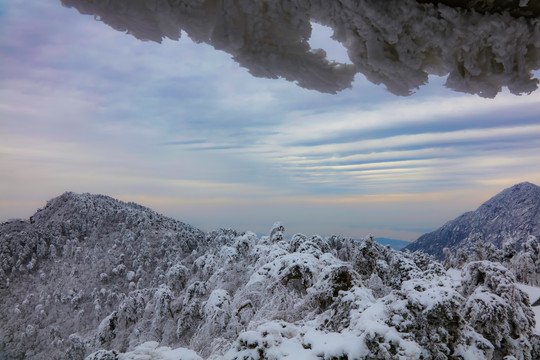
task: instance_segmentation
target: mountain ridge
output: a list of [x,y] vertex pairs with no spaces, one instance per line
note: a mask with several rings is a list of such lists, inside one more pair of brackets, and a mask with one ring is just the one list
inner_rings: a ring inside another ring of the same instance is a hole
[[448,222],[432,232],[420,236],[416,241],[404,248],[410,251],[421,250],[440,259],[444,258],[443,249],[456,250],[460,247],[470,245],[474,238],[481,236],[484,241],[489,242],[500,248],[506,243],[515,243],[519,249],[523,242],[527,240],[528,235],[540,237],[540,187],[529,182],[522,182],[502,191],[481,205],[476,210],[467,212]]

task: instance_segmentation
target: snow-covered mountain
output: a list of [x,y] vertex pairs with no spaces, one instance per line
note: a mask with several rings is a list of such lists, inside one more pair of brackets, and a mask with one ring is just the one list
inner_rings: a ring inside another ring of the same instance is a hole
[[404,249],[412,251],[421,250],[440,259],[444,258],[443,249],[448,248],[452,251],[465,247],[470,247],[479,236],[486,242],[492,243],[498,248],[502,248],[504,244],[518,244],[518,248],[531,235],[539,237],[540,233],[540,187],[527,182],[523,182],[506,189],[483,204],[475,211],[466,213],[453,220],[448,222],[438,229],[430,233],[425,234]]
[[[132,203],[125,203],[100,195],[66,193],[51,201],[27,221],[15,220],[0,224],[0,359],[230,359],[501,359],[508,354],[520,359],[540,358],[540,338],[534,332],[535,320],[527,295],[516,286],[514,274],[502,265],[488,261],[474,261],[463,266],[459,282],[447,275],[445,267],[422,253],[402,253],[380,245],[371,236],[359,241],[336,236],[327,238],[297,234],[286,239],[284,226],[276,222],[269,235],[259,238],[253,233],[223,229],[207,233]],[[540,250],[536,239],[530,239],[531,249]]]

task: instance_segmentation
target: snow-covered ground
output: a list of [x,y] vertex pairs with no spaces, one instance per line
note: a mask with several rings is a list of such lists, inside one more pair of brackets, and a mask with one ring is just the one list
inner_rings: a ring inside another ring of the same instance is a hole
[[[529,297],[531,304],[532,304],[537,301],[540,297],[540,287],[536,287],[523,284],[517,284],[518,288],[519,288],[525,292],[526,292]],[[534,311],[536,323],[535,332],[536,334],[540,335],[540,306],[534,306],[536,307],[532,307],[533,311]]]
[[169,347],[163,346],[159,346],[158,342],[154,341],[149,341],[138,346],[132,351],[124,353],[118,353],[114,351],[109,351],[105,350],[99,351],[93,355],[93,358],[98,359],[109,359],[116,358],[120,360],[176,360],[180,359],[185,360],[203,360],[194,351],[183,348],[172,349]]
[[447,275],[451,277],[454,281],[461,282],[461,270],[453,268],[451,268],[447,270]]

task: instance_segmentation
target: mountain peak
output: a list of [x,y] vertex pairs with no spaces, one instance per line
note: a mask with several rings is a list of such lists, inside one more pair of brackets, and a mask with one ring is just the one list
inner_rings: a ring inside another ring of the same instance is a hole
[[504,190],[500,193],[498,194],[509,193],[523,193],[540,192],[540,187],[532,183],[528,182],[523,182],[516,184],[511,187]]
[[530,199],[529,202],[534,199],[540,197],[540,187],[536,185],[529,182],[522,182],[506,189],[502,191],[487,201],[479,207],[479,209],[486,206],[490,206],[497,205],[501,206],[522,207],[524,202],[527,202],[527,199]]
[[445,247],[455,250],[465,245],[465,241],[473,234],[482,234],[484,241],[492,243],[500,248],[503,243],[511,241],[519,245],[526,240],[528,235],[540,236],[540,187],[529,182],[522,182],[502,191],[480,206],[477,210],[465,213],[455,219],[448,222],[435,231],[423,235],[405,249],[412,251],[421,250],[427,253],[432,254],[439,258],[443,258],[443,251]]
[[35,222],[39,224],[51,222],[57,222],[70,221],[75,218],[96,218],[109,217],[116,213],[124,211],[136,211],[141,212],[154,213],[153,211],[143,206],[133,203],[125,203],[105,195],[98,195],[87,193],[80,194],[72,192],[67,192],[48,201],[46,205],[35,213],[31,218],[31,222]]

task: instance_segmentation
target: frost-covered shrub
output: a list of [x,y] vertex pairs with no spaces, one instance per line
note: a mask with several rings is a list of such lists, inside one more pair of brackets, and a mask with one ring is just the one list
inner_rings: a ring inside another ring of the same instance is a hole
[[101,346],[109,344],[116,336],[116,330],[118,323],[118,313],[115,311],[109,315],[104,319],[101,322],[97,329],[97,339]]
[[222,246],[219,251],[217,255],[218,259],[217,261],[223,266],[226,266],[231,264],[238,263],[239,257],[238,252],[235,247],[229,246]]
[[369,279],[365,281],[366,287],[367,287],[372,290],[373,294],[376,298],[380,298],[385,296],[389,294],[392,289],[388,286],[384,284],[382,280],[378,275],[374,273]]
[[326,310],[334,301],[338,296],[341,291],[346,291],[350,289],[355,285],[361,284],[360,277],[353,271],[351,266],[347,265],[330,265],[324,269],[319,277],[319,281],[314,285],[311,293],[318,303],[321,310]]
[[122,301],[118,307],[118,317],[120,322],[126,327],[136,323],[143,316],[148,300],[148,290],[140,290],[138,291],[133,291]]
[[119,265],[112,269],[111,273],[115,276],[123,275],[126,273],[127,267],[123,264],[119,264]]
[[352,259],[354,262],[355,270],[357,271],[362,275],[367,278],[371,276],[371,274],[378,271],[378,260],[385,260],[382,251],[382,247],[375,242],[374,238],[371,234],[370,236],[363,239],[357,244],[353,248],[353,254]]
[[230,360],[253,360],[280,359],[292,353],[296,354],[296,356],[301,357],[303,352],[306,352],[298,336],[300,332],[299,328],[293,325],[283,321],[269,322],[260,326],[255,330],[242,332],[235,341],[230,351],[225,355],[225,359]]
[[175,291],[180,290],[184,288],[189,277],[189,270],[183,264],[177,264],[171,267],[170,267],[166,274],[166,280],[169,287]]
[[255,233],[251,232],[248,232],[245,234],[237,237],[233,245],[239,255],[244,256],[249,256],[252,250],[256,245],[258,243],[258,239]]
[[208,299],[205,304],[204,309],[205,318],[211,323],[214,330],[218,332],[223,330],[229,322],[230,314],[230,304],[231,300],[228,292],[222,289],[217,289],[212,291]]
[[430,277],[421,278],[405,281],[400,289],[382,300],[389,305],[389,313],[390,324],[403,333],[413,334],[415,342],[421,346],[425,357],[438,359],[447,357],[454,353],[456,345],[462,341],[461,337],[464,324],[460,311],[463,298],[451,285],[449,277]]
[[490,292],[485,288],[480,286],[468,298],[464,308],[464,316],[472,322],[475,329],[483,332],[496,347],[500,347],[505,339],[511,331],[510,326],[510,317],[512,310],[512,306],[499,296]]
[[162,318],[165,316],[173,316],[170,308],[173,298],[173,294],[170,288],[165,285],[161,285],[154,293],[153,296],[154,310],[155,314]]
[[319,258],[323,253],[323,252],[320,246],[315,242],[308,240],[303,242],[302,242],[299,246],[296,251],[302,253],[310,254],[317,258]]
[[540,244],[535,236],[529,236],[522,246],[522,250],[514,255],[509,262],[509,266],[516,276],[517,281],[536,286],[540,285]]
[[377,273],[383,280],[385,284],[395,289],[399,289],[404,281],[410,280],[414,278],[419,277],[422,272],[410,255],[403,255],[396,253],[390,257],[389,264],[382,260],[378,261]]
[[376,302],[371,290],[364,287],[354,286],[346,291],[339,291],[336,297],[333,298],[330,307],[325,312],[321,314],[320,321],[321,322],[320,329],[327,330],[333,332],[341,332],[350,327],[352,321],[360,314]]
[[114,350],[99,350],[95,352],[86,357],[85,360],[119,360],[119,355],[118,351]]
[[211,254],[206,254],[194,260],[192,272],[197,275],[198,275],[200,279],[205,281],[212,276],[213,272],[216,270],[217,264],[216,256]]
[[330,252],[331,249],[329,244],[327,240],[319,235],[315,235],[310,238],[310,241],[316,245],[323,253],[327,253]]
[[75,334],[71,334],[68,339],[69,344],[68,346],[68,350],[66,354],[66,358],[71,360],[71,359],[75,360],[84,358],[86,351],[86,345],[84,340],[79,335]]
[[297,233],[292,236],[290,242],[290,252],[297,252],[301,245],[307,241],[308,241],[307,237],[305,235]]
[[197,326],[203,319],[203,310],[204,304],[203,302],[206,297],[208,290],[204,282],[195,282],[186,289],[183,301],[181,313],[177,321],[177,337],[185,339],[189,339],[191,335],[195,332]]
[[99,350],[89,355],[84,359],[86,360],[120,360],[118,351],[114,350]]
[[287,255],[279,257],[275,260],[265,265],[258,270],[250,280],[251,285],[257,282],[262,282],[268,279],[275,281],[277,280],[276,284],[281,284],[290,289],[299,293],[305,293],[307,288],[309,288],[313,283],[313,266],[317,259],[310,254],[303,254],[300,256],[295,256]]
[[484,261],[469,263],[462,271],[462,282],[461,291],[463,295],[467,297],[466,303],[463,309],[463,315],[474,329],[492,343],[495,348],[494,354],[501,357],[510,354],[525,359],[530,359],[531,345],[529,341],[535,322],[533,313],[530,307],[528,296],[515,285],[515,277],[510,271],[500,264]]
[[231,298],[227,291],[220,289],[213,290],[204,305],[202,312],[203,319],[201,323],[197,328],[190,345],[195,348],[199,349],[202,356],[207,356],[220,349],[211,348],[209,345],[214,345],[218,339],[226,339],[226,343],[232,341],[237,334],[234,320],[231,310]]
[[274,243],[277,242],[282,241],[284,238],[285,227],[279,222],[276,222],[272,227],[269,238],[270,242]]

